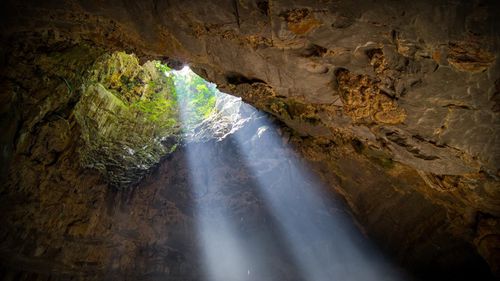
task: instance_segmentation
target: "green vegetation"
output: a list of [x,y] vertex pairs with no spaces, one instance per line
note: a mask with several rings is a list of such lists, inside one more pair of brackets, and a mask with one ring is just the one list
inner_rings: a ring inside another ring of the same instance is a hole
[[163,64],[158,61],[155,62],[155,67],[160,71],[166,74],[167,73],[173,71],[168,66]]
[[[82,95],[75,108],[75,117],[81,129],[83,144],[79,149],[83,166],[97,169],[107,178],[111,185],[118,187],[125,187],[138,181],[151,166],[158,162],[162,156],[175,151],[184,132],[189,131],[205,119],[214,111],[216,87],[205,81],[187,68],[180,71],[175,71],[157,61],[150,61],[140,66],[138,57],[121,52],[116,52],[111,54],[102,54],[90,67],[83,78]],[[71,94],[73,90],[74,80],[61,76]],[[38,59],[42,62],[51,59],[46,57]]]
[[214,84],[209,83],[193,72],[187,67],[180,71],[168,71],[165,66],[158,64],[158,68],[165,71],[168,80],[171,76],[174,80],[176,96],[179,107],[182,110],[184,126],[187,130],[198,124],[210,116],[215,111],[216,94],[217,90]]
[[171,127],[177,124],[176,120],[181,117],[179,111],[182,110],[183,118],[183,127],[188,130],[195,126],[207,118],[214,112],[216,99],[215,94],[217,90],[215,86],[194,73],[188,68],[178,71],[172,70],[167,66],[156,61],[154,67],[166,77],[159,82],[150,81],[148,85],[148,94],[142,99],[131,104],[150,120],[164,127]]
[[209,83],[188,68],[176,71],[155,60],[154,64],[155,70],[162,74],[159,79],[151,80],[147,85],[147,92],[141,99],[131,103],[132,108],[137,110],[150,121],[154,123],[161,128],[177,128],[179,124],[178,120],[182,117],[182,125],[185,130],[189,130],[210,116],[215,110],[216,95],[217,90],[214,84]]
[[155,62],[155,68],[160,72],[159,79],[148,81],[146,93],[138,100],[132,103],[131,107],[139,111],[149,121],[153,122],[161,129],[175,128],[178,124],[179,110],[177,100],[177,96],[173,77],[169,76],[163,77],[165,72],[171,70],[167,66],[163,65],[158,62]]
[[145,115],[149,121],[157,123],[162,126],[173,127],[176,123],[176,104],[175,100],[168,99],[163,95],[161,93],[157,93],[150,99],[139,100],[131,105],[137,109]]

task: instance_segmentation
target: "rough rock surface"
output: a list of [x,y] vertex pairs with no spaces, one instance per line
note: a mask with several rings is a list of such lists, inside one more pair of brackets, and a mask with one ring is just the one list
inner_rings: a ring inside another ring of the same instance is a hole
[[[407,265],[460,272],[467,264],[476,269],[482,266],[474,251],[478,252],[498,275],[500,228],[500,191],[499,184],[500,150],[499,109],[500,103],[499,22],[496,18],[500,11],[495,1],[212,1],[4,1],[1,5],[1,109],[2,179],[8,177],[2,189],[7,225],[4,236],[17,237],[27,243],[29,234],[36,243],[41,243],[40,232],[60,240],[65,226],[76,224],[57,222],[58,218],[40,215],[63,198],[75,198],[70,207],[89,211],[93,197],[108,191],[99,187],[97,176],[74,165],[78,128],[70,115],[81,94],[71,85],[79,85],[84,73],[104,51],[123,50],[136,53],[141,58],[163,59],[173,64],[188,63],[202,76],[217,83],[219,87],[272,114],[300,134],[298,148],[309,158],[327,166],[322,173],[336,179],[331,188],[342,195],[368,233]],[[34,257],[34,249],[27,246],[17,260],[26,260],[32,273],[45,265]],[[46,55],[79,45],[64,63]],[[8,258],[17,250],[15,241],[4,238],[2,248]],[[62,263],[66,259],[49,251],[48,259]],[[52,263],[53,272],[67,272],[66,268]],[[74,243],[76,248],[93,243],[91,239]],[[85,193],[78,197],[67,197],[72,190]],[[26,202],[16,207],[14,198]],[[95,201],[103,209],[104,201]],[[83,267],[74,261],[74,268]],[[73,55],[78,58],[69,64]]]
[[149,62],[140,67],[136,56],[119,52],[109,55],[104,55],[96,60],[82,86],[82,96],[76,105],[74,112],[75,118],[81,129],[83,143],[79,151],[83,166],[96,169],[104,175],[113,188],[126,188],[137,183],[152,166],[158,163],[161,157],[175,150],[180,133],[180,126],[178,120],[179,113],[172,80],[155,67],[155,62]]
[[[7,279],[103,280],[205,280],[201,265],[196,210],[197,206],[220,206],[211,210],[215,213],[225,210],[229,212],[237,230],[246,242],[244,246],[266,258],[251,268],[258,280],[308,280],[301,277],[279,233],[280,225],[269,210],[261,193],[255,173],[276,174],[282,193],[309,192],[295,189],[310,185],[305,179],[289,177],[288,161],[304,157],[315,160],[308,163],[311,169],[331,191],[328,200],[335,202],[326,214],[320,212],[309,218],[319,221],[332,217],[340,221],[351,221],[352,217],[345,207],[346,203],[352,207],[366,230],[399,264],[425,280],[440,280],[444,278],[489,278],[489,270],[469,245],[463,241],[450,237],[448,226],[441,222],[447,215],[446,209],[427,200],[420,194],[419,188],[425,188],[425,182],[412,170],[398,163],[370,161],[366,156],[371,154],[345,140],[330,140],[299,136],[289,129],[278,125],[276,130],[262,130],[262,123],[258,119],[267,118],[261,114],[257,120],[253,118],[240,127],[243,136],[250,136],[245,152],[255,154],[258,161],[247,164],[239,143],[232,134],[220,141],[215,140],[184,145],[167,158],[133,189],[123,190],[111,189],[100,174],[84,168],[74,158],[79,145],[72,141],[53,163],[42,166],[29,155],[16,155],[15,160],[21,169],[11,171],[8,183],[3,186],[0,202],[2,207],[0,257],[2,278]],[[334,235],[323,236],[326,241],[310,241],[316,243],[338,243],[339,233],[357,227],[342,222]],[[195,192],[189,180],[194,177],[207,178],[206,189]],[[77,139],[81,133],[73,120],[73,125],[68,132],[68,139]],[[59,129],[49,123],[40,141],[48,135],[58,135]],[[204,160],[189,164],[186,154],[187,149]],[[368,243],[363,236],[353,236],[358,246]],[[302,196],[298,196],[294,208],[300,216]],[[41,150],[38,157],[47,158],[51,151]],[[210,224],[217,224],[220,217],[212,214]],[[273,146],[268,143],[277,141],[282,145]],[[260,149],[263,147],[275,147],[272,151]]]

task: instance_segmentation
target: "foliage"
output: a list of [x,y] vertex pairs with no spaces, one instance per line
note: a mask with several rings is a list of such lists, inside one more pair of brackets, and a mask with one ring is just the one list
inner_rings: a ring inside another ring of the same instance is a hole
[[155,67],[161,74],[158,79],[154,79],[148,82],[146,94],[139,100],[131,104],[131,106],[141,112],[149,121],[153,122],[162,129],[172,128],[176,127],[179,113],[177,100],[177,96],[173,77],[169,76],[165,77],[165,73],[172,70],[169,67],[158,62],[155,62]]
[[167,66],[168,65],[163,64],[158,61],[155,62],[155,67],[160,71],[166,74],[167,73],[173,70]]
[[[118,96],[129,104],[131,109],[150,122],[152,122],[161,130],[165,129],[169,131],[176,130],[182,117],[183,127],[188,130],[195,126],[207,118],[214,112],[216,99],[215,94],[217,90],[214,84],[209,83],[188,68],[178,71],[173,70],[166,65],[154,60],[150,65],[157,74],[151,76],[146,74],[146,68],[136,71],[128,71],[112,66],[113,70],[109,73],[112,77],[107,86],[113,88],[118,93]],[[115,60],[124,61],[131,60],[124,54],[115,54]],[[144,77],[149,77],[150,81],[140,82]],[[132,64],[137,64],[137,68],[139,63],[134,60]]]
[[198,124],[207,118],[214,112],[216,99],[215,94],[217,90],[215,86],[194,73],[188,68],[178,71],[173,70],[167,66],[159,62],[155,62],[154,65],[157,70],[162,73],[163,78],[158,80],[152,80],[147,84],[148,92],[144,97],[132,104],[132,106],[140,111],[146,118],[162,127],[167,128],[176,126],[182,110],[183,116],[184,128],[189,129]]
[[139,100],[131,105],[142,112],[151,121],[159,124],[166,127],[171,127],[175,125],[176,121],[175,116],[177,111],[175,107],[176,107],[176,103],[174,100],[168,99],[161,93],[156,93],[151,99],[147,99]]
[[[208,83],[188,69],[184,71],[174,71],[167,66],[155,61],[151,61],[141,65],[136,57],[122,52],[117,52],[112,54],[105,54],[99,57],[85,75],[82,96],[75,107],[75,117],[81,128],[83,143],[80,152],[82,164],[87,167],[95,168],[108,178],[109,182],[116,187],[124,187],[138,181],[151,166],[158,162],[161,156],[174,151],[180,140],[181,127],[190,130],[214,111],[216,86]],[[74,79],[67,80],[66,76],[59,75],[71,92]],[[183,118],[188,111],[188,120]]]
[[215,109],[216,95],[217,90],[214,84],[209,83],[186,67],[181,71],[169,73],[174,77],[178,102],[184,116],[185,127],[189,128],[198,124],[211,115]]

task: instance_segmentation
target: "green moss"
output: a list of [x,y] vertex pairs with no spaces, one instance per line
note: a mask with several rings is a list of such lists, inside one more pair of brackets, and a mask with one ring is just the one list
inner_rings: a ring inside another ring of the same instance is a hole
[[[80,152],[84,166],[95,168],[108,178],[109,183],[117,187],[125,187],[139,180],[150,167],[159,161],[161,157],[175,150],[181,137],[181,127],[191,130],[214,112],[216,101],[216,88],[192,72],[175,72],[159,62],[150,62],[140,65],[136,57],[121,52],[101,56],[89,70],[82,87],[83,93],[75,109],[75,116],[80,126],[84,143]],[[180,112],[181,105],[191,118],[181,125]]]
[[155,63],[155,67],[160,71],[164,73],[170,72],[171,70],[172,69],[168,67],[168,66],[157,61]]
[[268,106],[271,112],[278,115],[283,118],[287,119],[291,119],[291,115],[289,111],[289,107],[287,103],[285,103],[282,99],[276,98],[275,98],[270,101],[270,105]]
[[[91,97],[98,100],[105,101],[108,103],[107,108],[119,107],[123,110],[128,110],[128,105],[123,102],[116,94],[111,91],[107,90],[102,84],[96,83],[98,84],[91,85],[89,88],[90,91],[92,91],[92,87],[96,87],[96,91],[97,95],[96,97]],[[91,96],[93,92],[90,92]],[[90,93],[86,93],[87,95]]]
[[84,144],[80,152],[83,165],[97,169],[107,178],[111,185],[118,187],[125,187],[139,180],[147,169],[159,161],[162,156],[175,150],[176,142],[165,144],[160,141],[166,137],[177,140],[180,133],[178,118],[179,113],[174,84],[172,78],[166,77],[151,61],[141,66],[135,56],[119,52],[109,55],[105,55],[96,61],[85,79],[83,95],[75,108],[75,116],[81,128]]
[[158,94],[151,99],[140,100],[131,104],[132,108],[139,111],[144,114],[149,121],[157,123],[163,121],[167,122],[171,122],[172,118],[178,114],[177,105],[176,101],[168,99]]

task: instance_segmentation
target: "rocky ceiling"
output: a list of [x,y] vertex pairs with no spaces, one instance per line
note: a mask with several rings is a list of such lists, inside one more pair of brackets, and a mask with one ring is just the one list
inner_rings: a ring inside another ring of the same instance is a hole
[[[423,261],[439,253],[433,245],[438,244],[447,250],[437,267],[459,269],[478,253],[497,275],[500,269],[500,118],[500,36],[499,5],[494,1],[248,1],[61,1],[5,1],[1,2],[2,124],[2,177],[7,182],[2,189],[4,202],[18,202],[24,188],[44,183],[40,190],[27,191],[34,201],[57,200],[51,192],[61,195],[70,193],[49,170],[67,170],[74,186],[86,181],[69,199],[75,207],[80,197],[106,205],[104,191],[90,192],[102,184],[94,173],[80,171],[70,160],[75,148],[72,125],[64,117],[69,114],[77,100],[63,95],[78,82],[81,73],[103,52],[121,50],[137,54],[141,60],[160,59],[174,66],[189,64],[198,74],[215,83],[222,89],[273,115],[298,134],[290,139],[307,158],[318,163],[327,179],[335,178],[332,190],[342,195],[368,233],[404,263],[431,266]],[[11,216],[3,237],[47,231],[45,224],[18,222]],[[69,46],[91,46],[61,60],[43,61],[40,54],[68,50]],[[42,266],[22,253],[16,258],[34,268]],[[3,243],[3,261],[14,246]],[[34,138],[27,154],[23,137]],[[53,163],[59,163],[57,168],[43,169]],[[58,132],[56,136],[49,134],[55,126]],[[32,206],[29,200],[19,206]]]

